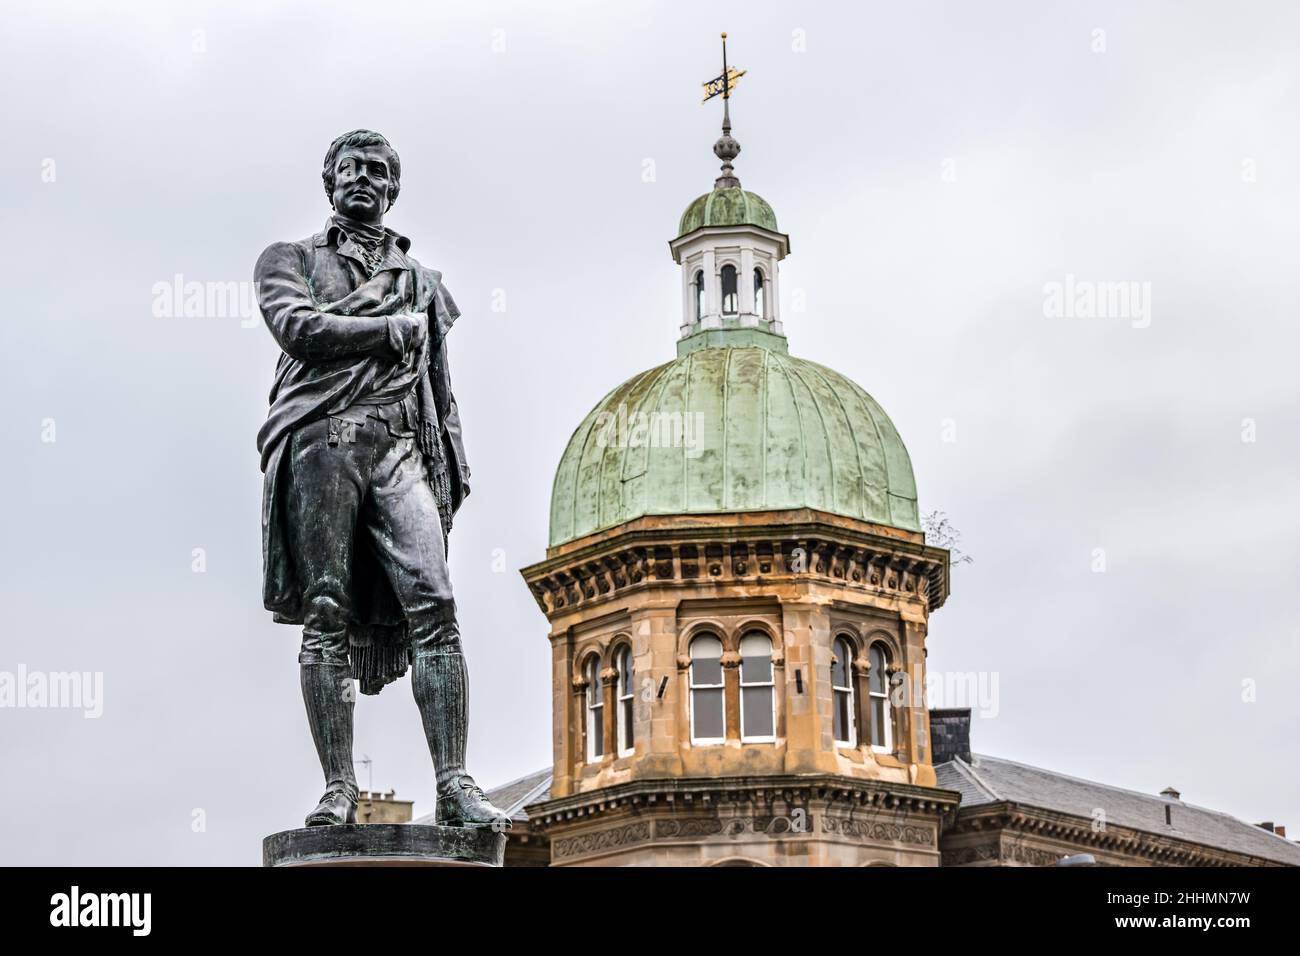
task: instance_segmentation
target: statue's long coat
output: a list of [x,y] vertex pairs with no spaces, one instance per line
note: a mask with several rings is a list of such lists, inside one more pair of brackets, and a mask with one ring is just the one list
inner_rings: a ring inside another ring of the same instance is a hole
[[[426,268],[405,254],[410,242],[391,231],[386,254],[376,274],[369,279],[360,252],[331,221],[323,231],[300,241],[273,244],[260,257],[254,270],[258,299],[264,321],[283,350],[271,392],[269,416],[257,436],[264,478],[262,525],[265,606],[281,624],[303,622],[303,584],[298,578],[289,545],[285,496],[288,436],[298,427],[325,416],[339,414],[359,400],[402,395],[413,385],[420,396],[420,440],[447,534],[452,516],[469,492],[469,475],[447,361],[446,336],[459,313],[437,270]],[[404,671],[405,621],[384,573],[366,547],[353,549],[353,624],[350,635],[354,671],[366,692],[374,692]],[[392,316],[401,312],[428,312],[430,334],[424,348],[399,360]],[[380,663],[364,649],[388,647]]]

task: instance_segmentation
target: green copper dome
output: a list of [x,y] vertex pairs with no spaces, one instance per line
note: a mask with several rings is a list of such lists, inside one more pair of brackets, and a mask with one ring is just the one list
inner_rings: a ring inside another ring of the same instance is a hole
[[714,189],[697,198],[687,207],[680,220],[678,235],[682,236],[704,226],[754,225],[775,232],[779,231],[775,215],[770,205],[758,195],[735,186]]
[[823,366],[785,354],[785,339],[758,333],[723,333],[722,343],[683,349],[677,359],[639,374],[613,390],[590,412],[571,437],[556,473],[551,503],[550,546],[555,546],[643,516],[777,510],[809,508],[919,532],[915,485],[909,456],[894,426],[880,406],[854,382]]

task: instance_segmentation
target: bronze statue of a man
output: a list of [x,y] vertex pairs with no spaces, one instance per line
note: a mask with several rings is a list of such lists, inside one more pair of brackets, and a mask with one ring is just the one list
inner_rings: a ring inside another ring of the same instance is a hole
[[445,338],[459,312],[437,272],[407,256],[410,241],[382,224],[399,193],[399,156],[380,134],[360,129],[336,138],[325,155],[322,178],[334,212],[320,232],[303,240],[274,243],[262,253],[254,271],[262,317],[281,349],[267,420],[257,436],[264,477],[263,515],[264,603],[278,622],[303,624],[300,663],[302,694],[326,782],[325,794],[306,820],[307,826],[354,823],[358,793],[353,764],[353,678],[364,693],[374,694],[412,668],[412,686],[437,774],[437,824],[451,826],[508,826],[508,821],[486,798],[464,767],[467,720],[467,680],[446,556],[447,531],[469,488],[457,406],[451,391]]

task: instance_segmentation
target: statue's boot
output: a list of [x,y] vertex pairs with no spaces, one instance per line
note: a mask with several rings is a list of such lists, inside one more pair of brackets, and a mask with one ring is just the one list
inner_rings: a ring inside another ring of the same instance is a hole
[[[486,826],[501,830],[510,828],[510,819],[489,802],[482,790],[465,770],[464,761],[467,731],[467,670],[457,637],[447,646],[441,646],[417,655],[412,667],[412,684],[435,767],[437,786],[436,825],[461,827]],[[452,621],[441,626],[453,628],[458,626]]]
[[341,790],[327,790],[316,807],[307,817],[305,822],[307,827],[327,825],[352,824],[357,823],[356,812],[357,801]]
[[317,663],[300,664],[301,686],[313,738],[326,781],[326,790],[318,805],[306,818],[306,826],[333,825],[356,822],[356,807],[359,797],[353,762],[353,727],[354,691],[348,665]]

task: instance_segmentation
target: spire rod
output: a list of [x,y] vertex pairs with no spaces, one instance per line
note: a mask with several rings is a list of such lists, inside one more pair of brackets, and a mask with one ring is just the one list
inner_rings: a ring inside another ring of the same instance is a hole
[[722,161],[721,174],[715,181],[715,189],[740,187],[740,180],[735,176],[732,162],[741,150],[740,144],[731,135],[731,124],[729,112],[730,87],[747,71],[730,69],[727,64],[726,49],[727,35],[724,31],[721,35],[723,64],[721,76],[705,83],[705,102],[717,95],[721,94],[724,104],[724,110],[722,122],[722,135],[715,143],[713,149],[716,156]]
[[724,135],[729,135],[731,128],[729,114],[729,107],[730,87],[726,54],[726,32],[721,32],[722,50],[722,68],[724,111],[722,129]]

